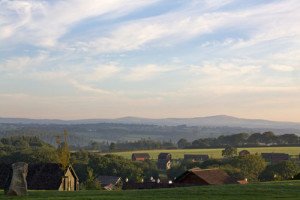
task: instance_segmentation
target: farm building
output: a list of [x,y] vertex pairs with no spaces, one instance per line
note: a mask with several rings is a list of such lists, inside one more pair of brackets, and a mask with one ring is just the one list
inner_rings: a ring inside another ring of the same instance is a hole
[[239,152],[239,156],[251,155],[249,154],[251,153],[247,150],[243,150]]
[[[28,173],[26,178],[27,184],[28,189],[33,190],[48,190],[69,191],[74,191],[79,190],[79,180],[73,168],[69,166],[64,170],[60,164],[52,163],[48,163],[44,164],[30,164],[28,167]],[[8,188],[10,183],[12,172],[11,166],[7,165],[1,165],[0,168],[1,169],[0,174],[0,188]]]
[[121,177],[113,176],[98,176],[97,179],[100,183],[102,188],[104,188],[106,190],[113,190],[117,188],[121,188],[122,186],[122,181]]
[[228,175],[227,173],[220,169],[206,169],[195,168],[188,170],[174,180],[174,184],[179,185],[180,184],[185,186],[192,185],[213,185],[232,184],[236,184],[239,182],[238,181]]
[[289,154],[281,153],[263,153],[261,154],[262,158],[263,158],[267,161],[265,162],[269,162],[271,164],[275,164],[279,163],[283,161],[286,161],[290,159],[289,156]]
[[133,153],[132,156],[132,161],[142,161],[149,160],[150,159],[150,155],[147,153]]
[[171,161],[172,157],[170,153],[161,153],[158,155],[157,168],[163,170],[167,170],[171,168]]
[[205,161],[209,159],[209,156],[204,154],[203,155],[201,154],[184,154],[184,160],[189,160],[193,162],[201,162]]

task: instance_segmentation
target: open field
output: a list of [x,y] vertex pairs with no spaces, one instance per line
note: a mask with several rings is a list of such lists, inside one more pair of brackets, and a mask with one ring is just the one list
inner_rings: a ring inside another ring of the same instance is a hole
[[[184,153],[185,154],[207,154],[212,158],[222,158],[221,153],[223,149],[224,148],[219,148],[221,149],[185,149],[165,150],[160,150],[162,149],[156,150],[145,150],[137,151],[119,152],[113,153],[122,156],[129,159],[131,158],[132,153],[145,152],[149,153],[152,159],[157,159],[158,154],[162,152],[167,152],[171,153],[174,159],[178,159],[183,158]],[[238,152],[244,149],[248,150],[252,154],[259,153],[257,154],[266,153],[286,153],[292,155],[299,155],[300,153],[300,147],[256,147],[252,148],[238,148]]]
[[300,181],[288,181],[286,182],[274,182],[243,185],[234,185],[212,186],[204,186],[180,188],[144,190],[111,191],[113,192],[105,191],[89,191],[69,192],[47,191],[29,191],[28,196],[19,198],[9,198],[3,195],[3,190],[0,195],[0,199],[32,199],[36,200],[43,199],[50,199],[57,200],[68,199],[77,200],[84,199],[119,200],[141,200],[139,199],[148,200],[169,200],[173,199],[184,200],[208,199],[219,200],[251,200],[253,199],[258,200],[262,199],[266,200],[270,199],[284,199],[295,200],[300,198]]

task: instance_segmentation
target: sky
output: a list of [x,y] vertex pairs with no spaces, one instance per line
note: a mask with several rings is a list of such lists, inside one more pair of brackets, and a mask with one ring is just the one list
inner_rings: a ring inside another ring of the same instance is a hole
[[194,117],[224,114],[238,117],[300,122],[300,0],[166,0],[53,0],[49,1],[37,0],[0,0],[0,117],[52,118],[61,119],[112,118],[131,116],[154,118],[177,117]]

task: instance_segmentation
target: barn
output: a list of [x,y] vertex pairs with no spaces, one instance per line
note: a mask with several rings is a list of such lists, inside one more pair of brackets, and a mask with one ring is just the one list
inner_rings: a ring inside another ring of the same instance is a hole
[[188,170],[174,180],[174,183],[177,185],[189,186],[192,185],[213,185],[232,184],[237,184],[238,182],[234,178],[230,177],[227,173],[220,169],[206,169],[195,168]]
[[261,155],[263,159],[264,159],[271,164],[275,164],[279,163],[283,161],[286,161],[290,159],[289,154],[281,153],[262,153]]
[[133,153],[132,156],[132,161],[142,161],[149,160],[150,159],[150,155],[147,153]]

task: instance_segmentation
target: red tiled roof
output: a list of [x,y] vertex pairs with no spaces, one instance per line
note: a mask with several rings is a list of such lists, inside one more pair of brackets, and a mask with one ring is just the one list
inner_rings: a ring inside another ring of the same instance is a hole
[[230,184],[237,183],[237,181],[233,178],[229,176],[226,172],[220,169],[205,169],[195,168],[187,171],[176,179],[175,181],[179,183],[187,177],[188,177],[189,174],[193,174],[208,184],[211,185]]
[[134,153],[133,152],[132,157],[139,158],[150,159],[150,155],[147,153]]

